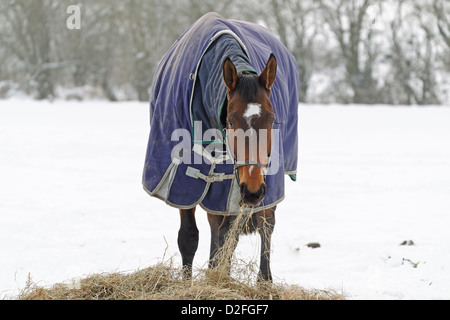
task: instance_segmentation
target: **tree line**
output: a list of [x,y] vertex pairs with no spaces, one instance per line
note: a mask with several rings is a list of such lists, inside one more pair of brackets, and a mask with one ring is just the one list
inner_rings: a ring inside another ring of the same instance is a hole
[[[217,0],[83,0],[76,2],[68,0],[9,0],[0,2],[0,99],[20,92],[38,99],[52,99],[56,97],[81,99],[103,97],[112,101],[123,100],[147,101],[154,71],[160,59],[181,33],[203,14],[214,10],[227,18],[248,20],[264,25],[280,38],[297,60],[300,72],[300,102],[316,103],[405,104],[409,105],[450,104],[450,4],[448,0],[251,0],[244,1],[234,0],[221,1]],[[72,29],[67,26],[68,15],[67,8],[73,4],[80,8],[80,29]]]

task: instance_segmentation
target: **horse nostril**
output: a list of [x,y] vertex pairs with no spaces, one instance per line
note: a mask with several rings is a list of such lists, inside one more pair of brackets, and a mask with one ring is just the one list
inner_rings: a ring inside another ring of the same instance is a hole
[[264,184],[262,184],[260,188],[261,192],[261,197],[265,197],[267,189],[266,185]]
[[242,183],[240,186],[240,191],[242,199],[247,192],[248,191],[246,183]]
[[255,206],[259,204],[264,198],[266,195],[267,188],[264,182],[256,192],[251,192],[248,188],[246,183],[242,183],[240,187],[241,195],[241,197],[244,203],[247,204]]
[[262,199],[266,194],[266,188],[265,184],[262,184],[259,190],[255,193],[253,193],[254,196],[260,198],[258,199]]

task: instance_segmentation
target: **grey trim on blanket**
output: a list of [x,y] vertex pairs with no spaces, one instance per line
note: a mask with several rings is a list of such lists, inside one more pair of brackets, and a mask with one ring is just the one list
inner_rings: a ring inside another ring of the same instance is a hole
[[[190,114],[191,126],[193,129],[194,125],[193,112],[192,107],[194,95],[195,88],[196,88],[195,84],[197,79],[198,72],[204,56],[210,47],[215,41],[217,38],[225,34],[230,35],[236,39],[236,40],[242,48],[245,54],[248,58],[251,63],[248,53],[247,49],[245,45],[242,41],[233,31],[229,30],[223,30],[218,32],[210,39],[210,41],[208,45],[203,52],[198,62],[194,73],[190,75],[190,80],[194,82],[193,83],[189,106]],[[195,137],[192,138],[195,140]]]

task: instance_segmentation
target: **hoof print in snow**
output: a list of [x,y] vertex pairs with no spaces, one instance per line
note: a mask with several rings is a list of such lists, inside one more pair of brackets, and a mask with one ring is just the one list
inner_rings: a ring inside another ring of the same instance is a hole
[[402,246],[413,246],[415,245],[413,241],[411,240],[406,240],[402,242],[399,244]]
[[320,243],[316,242],[310,242],[312,243],[308,243],[307,246],[307,247],[315,249],[315,248],[319,248],[321,247]]

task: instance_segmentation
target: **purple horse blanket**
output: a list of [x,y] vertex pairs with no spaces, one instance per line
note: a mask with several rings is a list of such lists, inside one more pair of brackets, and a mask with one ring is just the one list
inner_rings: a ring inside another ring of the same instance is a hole
[[278,64],[276,80],[271,91],[271,100],[277,120],[275,127],[279,133],[272,146],[278,152],[272,152],[272,163],[276,162],[277,169],[266,177],[267,193],[263,202],[255,211],[275,206],[284,199],[284,179],[287,174],[295,181],[298,152],[298,90],[299,84],[298,67],[295,59],[280,41],[265,28],[252,23],[234,20],[228,20],[215,13],[208,13],[197,21],[179,37],[162,59],[156,71],[150,93],[150,130],[142,182],[144,188],[151,196],[161,199],[171,206],[182,209],[187,209],[199,205],[205,210],[211,213],[226,215],[236,214],[239,209],[240,194],[234,171],[234,164],[226,160],[226,155],[219,157],[209,153],[206,147],[212,144],[225,144],[223,136],[205,137],[206,133],[212,129],[222,133],[224,126],[221,116],[226,96],[226,88],[222,76],[223,61],[229,56],[239,72],[245,70],[261,74],[271,53],[275,54]]

